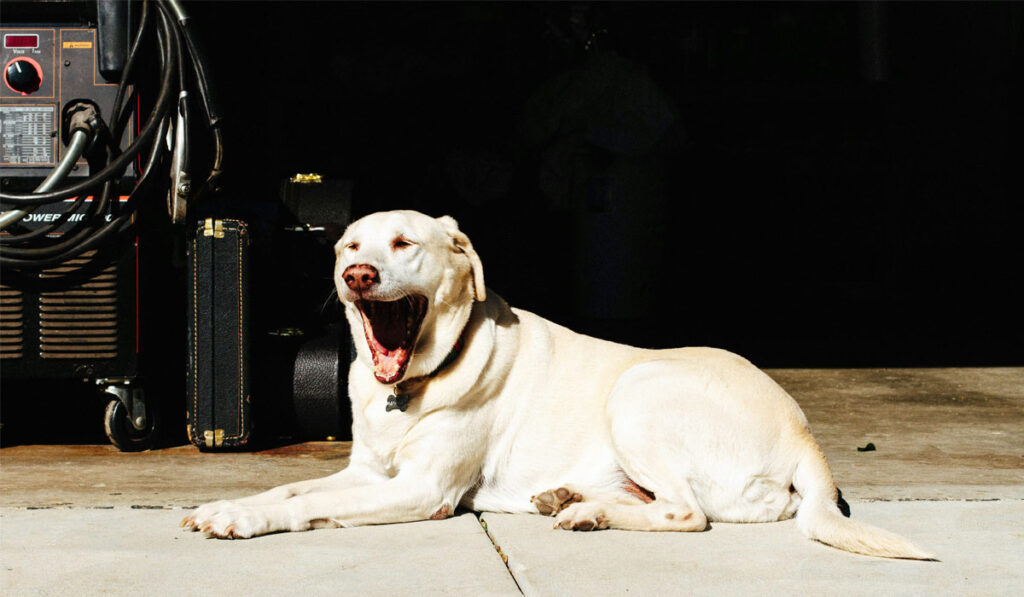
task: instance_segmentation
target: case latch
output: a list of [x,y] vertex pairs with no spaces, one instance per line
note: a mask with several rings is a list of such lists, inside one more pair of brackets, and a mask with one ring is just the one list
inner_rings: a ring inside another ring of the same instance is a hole
[[216,238],[224,238],[223,222],[219,219],[207,218],[204,222],[203,236],[212,236]]
[[224,429],[217,429],[215,430],[208,430],[204,431],[205,446],[209,448],[219,447],[223,444],[224,436]]

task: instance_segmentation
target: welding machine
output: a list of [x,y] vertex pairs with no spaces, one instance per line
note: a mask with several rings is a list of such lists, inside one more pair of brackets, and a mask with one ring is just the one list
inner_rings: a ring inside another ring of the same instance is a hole
[[[183,223],[190,203],[216,190],[222,161],[219,115],[209,89],[202,51],[193,36],[191,22],[177,0],[157,0],[132,3],[115,0],[50,2],[6,0],[3,8],[0,107],[0,370],[5,394],[18,383],[41,387],[51,379],[78,379],[97,386],[108,398],[104,423],[108,438],[123,451],[150,448],[159,430],[159,408],[144,394],[146,359],[159,360],[161,341],[141,326],[151,292],[146,289],[146,275],[168,259],[146,259],[169,240],[159,227]],[[198,153],[192,121],[203,124],[208,174],[193,182]]]

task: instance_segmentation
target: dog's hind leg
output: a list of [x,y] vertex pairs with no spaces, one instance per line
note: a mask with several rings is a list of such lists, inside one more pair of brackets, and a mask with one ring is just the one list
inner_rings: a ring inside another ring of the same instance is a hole
[[622,492],[614,495],[585,495],[583,501],[570,504],[556,516],[554,527],[568,530],[596,530],[608,528],[648,531],[701,531],[707,528],[708,521],[687,481],[683,479],[676,479],[666,485],[655,495],[637,484],[631,477],[627,477],[627,483]]
[[574,504],[585,501],[599,503],[607,505],[623,505],[627,506],[640,505],[653,501],[653,496],[627,478],[627,483],[619,489],[599,488],[577,489],[572,485],[567,485],[541,492],[531,497],[531,502],[540,515],[555,516]]
[[622,503],[591,501],[574,503],[557,515],[554,526],[561,529],[586,531],[613,528],[627,530],[654,531],[701,531],[707,529],[707,519],[702,511],[694,505],[659,498],[649,503],[644,503],[638,500],[634,503]]
[[545,491],[531,497],[531,502],[536,508],[541,515],[550,516],[554,516],[572,504],[582,501],[582,495],[570,488],[560,487],[559,488]]

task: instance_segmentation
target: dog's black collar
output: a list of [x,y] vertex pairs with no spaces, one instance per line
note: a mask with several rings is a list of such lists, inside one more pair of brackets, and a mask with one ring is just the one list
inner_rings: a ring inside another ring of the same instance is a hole
[[422,383],[433,378],[453,363],[460,355],[464,346],[465,329],[454,345],[452,349],[441,363],[428,375],[403,381],[395,386],[394,393],[387,397],[386,412],[397,410],[405,412],[413,396],[414,388],[404,389],[401,386],[409,384],[417,387]]

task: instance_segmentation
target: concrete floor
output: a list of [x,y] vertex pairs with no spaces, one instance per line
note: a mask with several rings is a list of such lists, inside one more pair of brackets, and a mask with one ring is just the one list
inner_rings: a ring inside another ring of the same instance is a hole
[[[185,446],[138,454],[123,454],[106,445],[16,446],[0,449],[0,591],[4,594],[63,594],[73,589],[129,595],[128,585],[116,582],[117,563],[95,562],[96,575],[79,566],[69,575],[68,558],[92,561],[113,553],[148,553],[149,594],[181,594],[167,567],[180,557],[218,563],[214,577],[236,592],[249,585],[259,594],[274,586],[288,593],[289,578],[297,574],[319,590],[356,589],[361,593],[548,594],[585,591],[608,594],[657,592],[675,580],[688,583],[692,593],[744,594],[793,556],[805,572],[820,564],[831,570],[831,576],[809,572],[793,587],[831,587],[844,594],[877,594],[897,582],[904,594],[1024,594],[1024,455],[1024,368],[949,369],[773,370],[768,372],[800,402],[854,514],[907,535],[940,554],[941,563],[887,562],[840,553],[803,540],[789,522],[766,525],[720,525],[699,537],[652,533],[558,533],[541,517],[484,514],[489,536],[477,516],[468,513],[446,521],[275,536],[242,543],[203,541],[195,534],[180,534],[174,525],[187,509],[209,500],[241,496],[287,482],[330,474],[346,465],[350,446],[343,442],[313,442],[252,453],[210,454]],[[268,578],[252,574],[248,557],[305,562]],[[344,551],[347,564],[323,553],[333,545]],[[739,570],[722,562],[749,561]],[[876,450],[858,451],[871,442]]]

